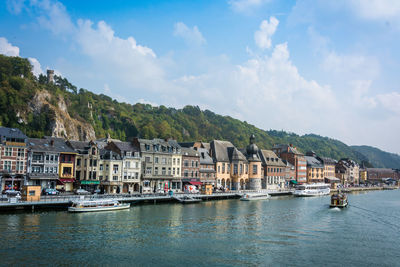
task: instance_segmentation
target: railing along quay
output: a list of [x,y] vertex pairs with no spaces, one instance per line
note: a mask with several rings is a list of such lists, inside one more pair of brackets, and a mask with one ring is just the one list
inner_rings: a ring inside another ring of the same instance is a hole
[[[101,194],[95,195],[71,195],[49,196],[41,196],[40,201],[25,201],[12,197],[8,198],[4,196],[0,199],[0,210],[21,209],[31,209],[33,210],[37,208],[61,208],[70,206],[72,202],[82,200],[89,200],[110,199],[122,202],[137,203],[148,203],[171,202],[177,200],[168,194]],[[261,192],[254,190],[238,190],[240,191],[215,192],[211,195],[199,194],[174,193],[174,195],[183,196],[187,196],[204,200],[212,200],[234,198],[238,198],[245,193],[254,192]],[[273,196],[276,195],[286,195],[291,194],[290,190],[279,190],[274,191],[270,190],[262,190],[262,192],[267,192]]]

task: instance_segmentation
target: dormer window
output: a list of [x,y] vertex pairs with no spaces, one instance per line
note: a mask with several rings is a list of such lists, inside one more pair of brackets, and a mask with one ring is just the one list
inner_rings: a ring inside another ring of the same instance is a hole
[[92,155],[96,155],[96,148],[94,146],[92,149]]

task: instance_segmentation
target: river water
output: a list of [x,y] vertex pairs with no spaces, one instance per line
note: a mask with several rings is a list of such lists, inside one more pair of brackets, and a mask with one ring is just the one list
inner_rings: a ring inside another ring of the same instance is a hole
[[400,189],[391,191],[378,191],[356,194],[349,194],[350,207],[343,210],[328,208],[330,197],[303,198],[285,197],[274,197],[269,200],[248,202],[233,200],[212,201],[188,205],[174,204],[144,205],[132,206],[130,210],[80,214],[72,214],[62,211],[7,214],[0,214],[0,265],[123,265],[192,266],[196,265],[229,266],[287,266],[400,266]]

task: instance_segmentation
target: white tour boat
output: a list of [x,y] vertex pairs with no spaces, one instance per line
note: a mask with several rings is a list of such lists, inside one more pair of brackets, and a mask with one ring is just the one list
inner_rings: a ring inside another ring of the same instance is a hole
[[269,199],[270,197],[271,196],[267,193],[245,193],[240,199],[240,200],[245,201],[262,200]]
[[317,196],[328,195],[330,194],[330,186],[329,184],[321,183],[315,183],[313,184],[304,184],[296,186],[295,190],[293,193],[293,195],[301,197]]
[[72,206],[67,208],[69,212],[87,212],[106,211],[114,210],[129,209],[130,207],[130,203],[121,203],[115,200],[89,200],[87,201],[81,201],[73,202]]

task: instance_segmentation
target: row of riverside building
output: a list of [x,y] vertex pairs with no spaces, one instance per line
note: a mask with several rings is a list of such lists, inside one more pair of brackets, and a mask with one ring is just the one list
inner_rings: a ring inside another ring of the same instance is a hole
[[399,181],[399,171],[391,169],[362,168],[352,159],[342,159],[338,161],[329,158],[319,157],[312,152],[302,153],[292,145],[276,145],[270,150],[259,149],[255,142],[255,136],[251,135],[249,145],[244,149],[238,149],[229,141],[214,140],[208,143],[202,142],[191,142],[179,143],[175,140],[154,139],[150,140],[135,138],[129,143],[107,137],[102,139],[89,141],[73,141],[55,137],[29,138],[18,129],[0,127],[0,180],[2,190],[11,189],[19,189],[25,185],[39,185],[43,188],[55,188],[67,192],[79,188],[93,192],[98,189],[105,193],[151,193],[171,190],[175,192],[182,192],[186,185],[212,184],[215,189],[236,190],[284,189],[298,183],[313,183],[322,182],[331,183],[334,188],[337,184],[348,185],[355,185],[368,182],[381,182],[388,179]]

